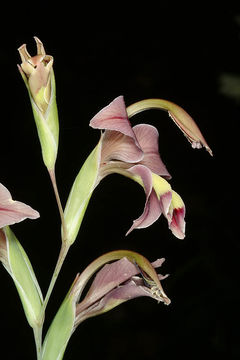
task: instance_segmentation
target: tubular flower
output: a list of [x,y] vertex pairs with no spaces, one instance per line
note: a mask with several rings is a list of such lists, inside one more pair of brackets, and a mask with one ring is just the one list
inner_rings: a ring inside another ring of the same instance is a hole
[[126,234],[129,234],[134,228],[144,228],[149,226],[157,220],[162,213],[167,218],[169,226],[174,235],[179,238],[184,238],[185,228],[185,223],[184,219],[185,211],[185,206],[179,195],[174,192],[166,179],[170,179],[171,177],[161,159],[158,150],[158,132],[156,128],[150,125],[144,124],[137,125],[132,128],[129,121],[123,98],[121,95],[105,108],[98,113],[90,122],[91,127],[105,130],[102,137],[102,148],[99,169],[99,174],[98,181],[112,173],[118,173],[128,177],[140,184],[145,189],[146,199],[144,210],[141,216],[133,222],[133,224]]
[[10,193],[6,187],[0,183],[0,229],[8,225],[12,225],[12,224],[20,222],[27,218],[34,219],[38,218],[40,216],[38,212],[30,207],[30,206],[18,201],[14,201],[12,198]]
[[212,155],[211,151],[195,122],[184,110],[175,104],[161,99],[150,99],[141,101],[126,108],[122,96],[119,96],[94,116],[90,122],[90,126],[96,129],[103,130],[98,144],[89,156],[82,167],[73,184],[64,212],[69,243],[72,244],[75,240],[89,201],[94,190],[101,180],[109,174],[116,173],[126,176],[140,184],[144,189],[146,196],[146,201],[142,215],[134,221],[127,234],[136,228],[146,228],[156,221],[162,213],[166,217],[171,232],[178,238],[183,239],[185,235],[185,207],[181,198],[171,187],[168,181],[171,177],[160,157],[158,147],[158,132],[155,127],[145,124],[141,124],[131,127],[129,118],[137,113],[148,109],[155,108],[166,110],[190,142],[193,148],[199,148],[203,146]]
[[[152,298],[167,305],[171,302],[163,290],[160,280],[165,279],[168,275],[157,274],[155,269],[161,266],[165,259],[159,259],[150,264],[147,259],[140,255],[131,251],[121,250],[117,250],[104,255],[93,262],[95,263],[100,262],[107,256],[119,256],[120,260],[110,263],[105,264],[103,268],[98,272],[93,281],[90,288],[83,300],[79,301],[76,306],[76,317],[74,326],[75,328],[83,321],[88,318],[104,313],[129,300],[142,296],[147,296]],[[81,295],[86,283],[84,276],[88,279],[87,272],[91,270],[92,264],[90,264],[88,268],[78,277],[72,289],[72,293],[77,295],[77,300]],[[144,271],[139,263],[135,259],[135,254],[145,261],[145,271],[151,271],[158,278],[154,280]],[[121,253],[126,256],[120,258]]]
[[[155,269],[162,265],[164,259],[159,259],[151,263],[142,255],[132,251],[126,250],[117,250],[105,254],[94,260],[80,275],[78,274],[72,286],[60,307],[47,333],[43,345],[42,360],[55,359],[62,359],[64,353],[71,336],[79,324],[88,318],[102,314],[127,301],[142,296],[147,296],[152,298],[167,305],[170,304],[170,300],[165,293],[160,282],[167,276],[157,274]],[[97,273],[86,295],[82,296],[83,291],[95,273]]]

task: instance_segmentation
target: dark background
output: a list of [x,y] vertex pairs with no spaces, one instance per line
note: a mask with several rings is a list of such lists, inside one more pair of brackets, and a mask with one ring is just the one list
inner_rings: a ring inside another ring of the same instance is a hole
[[[105,252],[122,248],[138,251],[151,260],[164,256],[167,260],[160,272],[172,274],[162,285],[173,302],[168,308],[147,298],[133,300],[104,315],[88,320],[77,329],[68,346],[64,359],[92,359],[103,357],[107,359],[153,359],[183,357],[187,359],[201,359],[207,355],[213,358],[240,359],[239,334],[239,262],[238,173],[238,163],[240,78],[240,12],[230,7],[212,9],[198,7],[173,9],[161,6],[157,14],[155,7],[147,13],[145,19],[130,27],[131,17],[127,10],[120,20],[99,16],[97,24],[89,12],[68,21],[55,17],[56,23],[46,13],[31,26],[28,21],[36,16],[21,18],[15,32],[2,31],[1,54],[1,162],[0,181],[11,191],[13,198],[28,203],[41,213],[41,218],[35,221],[28,220],[12,227],[29,256],[44,294],[47,288],[57,258],[60,245],[60,224],[53,194],[47,172],[44,167],[27,92],[15,65],[21,62],[16,49],[23,43],[27,43],[29,52],[35,54],[34,35],[38,36],[42,41],[48,54],[53,55],[60,123],[60,142],[56,171],[60,194],[65,204],[72,183],[84,161],[99,139],[99,132],[88,127],[91,118],[118,95],[124,95],[126,106],[144,98],[157,97],[173,101],[184,108],[196,120],[213,152],[213,158],[204,150],[194,150],[164,112],[152,110],[136,116],[131,120],[133,124],[146,122],[158,127],[160,153],[172,177],[171,184],[184,200],[187,211],[186,218],[187,224],[185,241],[177,240],[168,230],[166,220],[162,217],[151,227],[133,232],[126,238],[124,234],[141,212],[144,204],[144,192],[138,185],[115,174],[103,181],[93,194],[77,240],[71,249],[47,309],[45,331],[76,275],[91,261]],[[3,267],[0,272],[1,294],[1,353],[7,352],[7,359],[34,359],[35,353],[32,332],[25,320],[15,288]],[[156,25],[150,27],[147,20]]]

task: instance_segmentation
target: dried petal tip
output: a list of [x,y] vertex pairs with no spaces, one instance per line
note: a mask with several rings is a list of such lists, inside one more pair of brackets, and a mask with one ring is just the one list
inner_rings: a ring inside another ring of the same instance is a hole
[[135,103],[131,105],[127,108],[127,111],[129,118],[140,112],[151,109],[161,109],[167,111],[171,118],[180,129],[192,145],[193,148],[200,148],[204,146],[211,156],[213,155],[211,150],[197,125],[190,115],[183,109],[179,106],[169,101],[161,99],[147,99]]
[[197,149],[199,149],[203,147],[208,151],[211,156],[213,156],[212,150],[211,150],[197,125],[187,112],[175,104],[171,103],[171,107],[172,107],[171,111],[167,111],[170,117],[181,130],[191,144],[192,148]]
[[43,44],[38,37],[34,36],[34,39],[36,43],[37,49],[37,54],[40,55],[46,55],[46,54]]
[[[31,55],[28,52],[26,46],[26,44],[22,44],[18,49],[22,62],[27,61],[30,59],[31,59]],[[37,55],[46,55],[46,53],[42,42],[35,36],[34,39],[36,43],[37,49]]]
[[45,113],[48,107],[50,101],[51,91],[51,85],[50,76],[52,68],[53,62],[53,57],[46,54],[44,47],[41,41],[36,37],[34,37],[36,43],[37,51],[37,55],[31,56],[28,52],[25,44],[21,45],[18,49],[22,62],[19,69],[26,83],[37,106],[42,113]]

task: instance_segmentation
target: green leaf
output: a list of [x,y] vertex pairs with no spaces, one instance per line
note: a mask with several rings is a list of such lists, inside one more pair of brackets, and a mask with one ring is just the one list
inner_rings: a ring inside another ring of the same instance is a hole
[[41,309],[43,300],[41,291],[32,267],[28,257],[23,248],[19,242],[14,234],[9,227],[5,227],[4,230],[6,238],[7,245],[7,249],[8,263],[6,267],[12,277],[18,292],[28,321],[31,327],[35,327],[38,323],[40,319],[41,313]]
[[46,335],[43,345],[42,356],[42,360],[60,360],[62,359],[68,342],[72,334],[75,318],[75,302],[73,296],[67,296],[63,302],[52,323]]
[[67,237],[67,244],[70,245],[74,242],[76,238],[82,221],[89,201],[94,190],[97,184],[98,178],[100,157],[101,153],[101,140],[88,157],[82,167],[74,182],[68,198],[66,206],[64,212],[64,216],[66,225]]

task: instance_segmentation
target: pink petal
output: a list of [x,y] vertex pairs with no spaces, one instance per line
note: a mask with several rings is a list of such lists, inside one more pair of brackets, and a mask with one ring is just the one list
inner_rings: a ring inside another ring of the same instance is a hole
[[[86,297],[83,301],[76,306],[76,311],[75,328],[82,322],[88,318],[101,314],[129,300],[142,296],[147,296],[159,301],[163,301],[166,305],[170,304],[170,300],[163,292],[163,296],[158,296],[145,285],[143,279],[134,275],[139,272],[134,264],[131,271],[129,271],[129,261],[125,258],[120,260],[111,264],[105,265],[96,276]],[[159,259],[152,263],[153,268],[161,266],[165,259]],[[159,281],[165,279],[169,275],[164,275],[158,274]],[[120,283],[119,275],[123,281]],[[101,291],[103,286],[105,290]]]
[[[107,294],[102,298],[91,306],[87,308],[80,313],[78,317],[76,326],[85,320],[91,317],[99,315],[114,308],[115,307],[129,300],[139,297],[143,296],[154,297],[149,290],[145,286],[137,285],[134,280],[129,280],[126,284],[113,289]],[[142,279],[140,283],[143,283]]]
[[92,119],[89,124],[92,128],[106,130],[114,130],[119,132],[134,139],[136,146],[140,147],[139,146],[137,140],[133,131],[130,124],[127,113],[124,101],[123,96],[119,96],[95,115]]
[[158,130],[153,126],[146,124],[140,124],[133,127],[133,130],[140,145],[144,153],[144,157],[141,163],[157,174],[168,179],[172,178],[171,177],[160,157],[158,144],[159,142],[159,137]]
[[27,218],[34,219],[38,218],[40,216],[38,212],[33,209],[29,206],[21,202],[17,201],[13,201],[10,193],[7,189],[6,187],[1,184],[0,185],[0,228],[4,227],[5,226],[20,222]]
[[169,227],[170,228],[172,232],[177,238],[182,239],[185,237],[185,223],[184,219],[185,215],[185,207],[181,207],[183,208],[177,208],[173,210],[173,213],[172,218],[170,222]]
[[126,258],[122,258],[122,259],[114,262],[110,264],[106,264],[97,274],[84,300],[89,299],[87,300],[93,302],[95,301],[103,296],[115,287],[119,285],[138,273],[139,272],[135,265]]
[[138,219],[134,220],[133,224],[126,234],[127,236],[134,228],[146,228],[152,224],[158,219],[162,212],[159,201],[155,192],[152,188],[152,175],[150,170],[146,167],[142,165],[136,165],[131,168],[128,171],[133,174],[141,177],[146,195],[146,200],[144,210],[142,214]]
[[[139,269],[130,261],[125,257],[121,259],[110,264],[107,264],[97,273],[91,286],[83,301],[78,304],[77,307],[76,313],[79,314],[87,308],[103,297],[111,291],[116,288],[117,288],[135,275],[139,273]],[[152,263],[152,267],[156,268],[161,266],[165,259],[159,259]],[[160,280],[165,278],[165,276],[158,274]]]
[[160,200],[159,199],[161,209],[165,217],[168,218],[169,212],[169,208],[171,204],[172,198],[172,192],[169,191],[167,192],[166,193],[161,195]]
[[125,135],[120,132],[116,131],[106,130],[103,137],[101,160],[102,164],[103,163],[115,160],[119,160],[124,162],[131,163],[139,162],[143,157],[143,152],[140,148],[136,146],[135,140],[131,137]]
[[183,201],[179,194],[172,190],[172,200],[168,212],[164,214],[168,221],[169,227],[172,231],[172,232],[177,238],[182,239],[185,237],[185,219],[184,221],[185,213],[185,206]]

